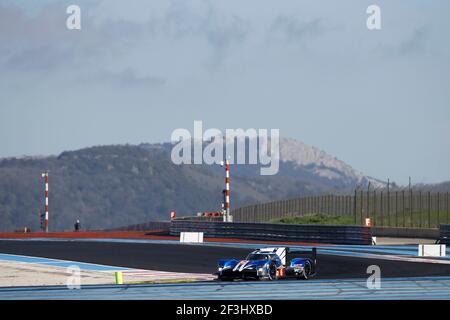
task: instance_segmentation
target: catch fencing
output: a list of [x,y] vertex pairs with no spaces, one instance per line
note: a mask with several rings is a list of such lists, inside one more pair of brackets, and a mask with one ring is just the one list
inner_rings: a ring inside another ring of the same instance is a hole
[[366,218],[370,218],[373,226],[416,228],[438,228],[441,223],[450,224],[450,202],[449,192],[438,192],[403,190],[397,191],[366,191],[358,190],[352,195],[329,195],[310,197],[305,197],[253,205],[236,209],[232,211],[234,222],[268,222],[274,219],[297,216],[303,216],[311,214],[322,214],[330,216],[349,216],[348,221],[356,225],[363,225]]

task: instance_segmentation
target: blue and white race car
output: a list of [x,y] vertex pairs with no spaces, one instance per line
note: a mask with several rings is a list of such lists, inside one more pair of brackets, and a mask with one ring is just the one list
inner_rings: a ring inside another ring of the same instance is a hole
[[[276,280],[286,278],[308,279],[316,274],[316,247],[309,251],[301,250],[290,250],[290,248],[284,247],[278,248],[266,248],[258,249],[250,253],[244,260],[230,259],[225,259],[219,260],[217,273],[218,280],[229,281],[236,279],[252,280]],[[290,260],[286,263],[288,254],[296,257],[290,257]],[[304,257],[305,254],[309,254],[309,257]]]

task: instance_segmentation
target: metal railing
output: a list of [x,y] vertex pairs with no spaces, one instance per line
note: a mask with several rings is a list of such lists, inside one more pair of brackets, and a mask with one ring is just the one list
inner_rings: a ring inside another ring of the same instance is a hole
[[240,223],[218,222],[178,220],[171,221],[170,234],[176,236],[183,232],[203,232],[206,237],[229,238],[234,238],[252,240],[295,242],[324,243],[335,244],[343,244],[368,245],[372,244],[371,230],[367,227],[357,226],[308,225],[280,224],[254,223]]
[[152,221],[148,222],[139,224],[131,225],[115,228],[104,230],[105,231],[169,231],[170,227],[170,222],[168,221]]

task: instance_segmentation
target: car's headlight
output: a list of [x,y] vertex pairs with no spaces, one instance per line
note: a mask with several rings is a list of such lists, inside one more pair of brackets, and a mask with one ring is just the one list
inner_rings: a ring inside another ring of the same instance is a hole
[[218,267],[218,270],[219,272],[223,270],[223,268],[222,267]]

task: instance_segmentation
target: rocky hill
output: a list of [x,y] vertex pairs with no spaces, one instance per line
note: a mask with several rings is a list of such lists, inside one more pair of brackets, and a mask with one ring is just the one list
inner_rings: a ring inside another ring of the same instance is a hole
[[[27,226],[35,230],[39,230],[39,215],[43,210],[43,182],[40,173],[49,169],[50,183],[50,231],[71,230],[75,220],[80,219],[84,229],[103,229],[155,220],[167,220],[170,211],[175,210],[179,216],[191,215],[197,212],[218,210],[222,201],[223,177],[223,168],[217,165],[174,165],[170,158],[171,144],[142,144],[101,146],[64,152],[58,156],[9,158],[0,160],[0,231],[10,231]],[[291,139],[280,139],[280,172],[275,176],[260,176],[256,166],[234,165],[231,170],[231,206],[237,207],[260,202],[317,194],[350,192],[358,184],[383,182],[365,176],[343,162],[328,155],[324,152]]]

